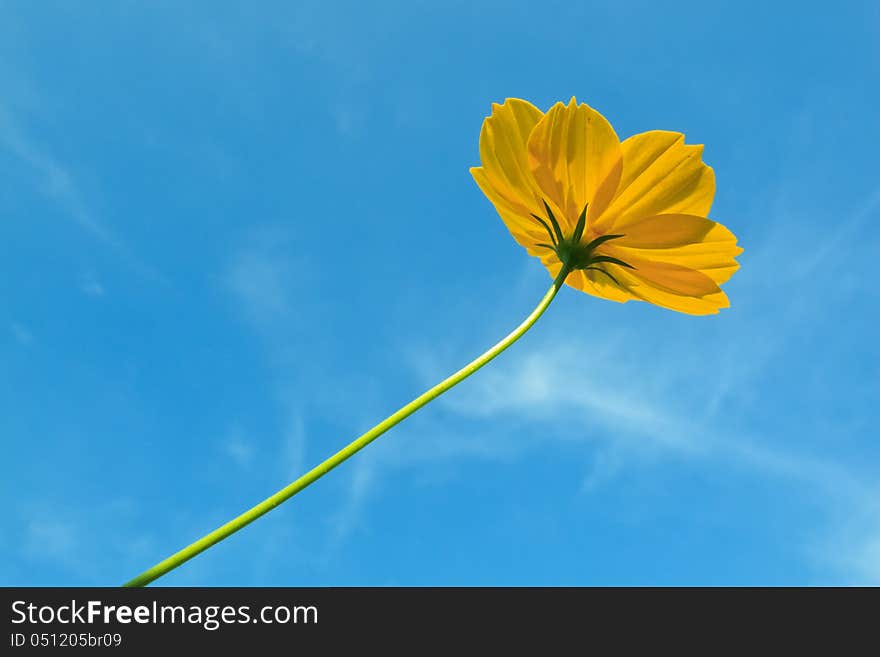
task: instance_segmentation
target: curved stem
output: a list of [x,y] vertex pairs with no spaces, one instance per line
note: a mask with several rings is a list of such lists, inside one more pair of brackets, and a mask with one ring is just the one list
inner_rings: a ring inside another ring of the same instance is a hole
[[484,366],[518,340],[542,315],[558,292],[571,269],[564,266],[551,287],[528,317],[513,331],[483,354],[391,415],[336,453],[287,486],[245,512],[147,570],[125,584],[126,587],[139,587],[147,585],[272,510],[343,462],[410,415]]

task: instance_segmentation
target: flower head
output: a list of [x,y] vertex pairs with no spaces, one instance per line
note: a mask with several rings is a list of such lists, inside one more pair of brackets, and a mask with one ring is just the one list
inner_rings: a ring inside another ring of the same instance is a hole
[[555,278],[565,264],[571,271],[565,283],[583,292],[620,302],[636,299],[693,315],[713,314],[730,303],[720,287],[739,267],[734,258],[742,251],[732,233],[722,225],[707,218],[715,192],[714,171],[701,160],[702,145],[686,145],[682,133],[651,130],[620,141],[611,125],[599,112],[573,98],[568,105],[558,102],[546,114],[522,99],[507,99],[503,105],[494,104],[492,114],[484,121],[480,137],[481,166],[470,169],[474,179],[493,204],[517,242],[541,260]]

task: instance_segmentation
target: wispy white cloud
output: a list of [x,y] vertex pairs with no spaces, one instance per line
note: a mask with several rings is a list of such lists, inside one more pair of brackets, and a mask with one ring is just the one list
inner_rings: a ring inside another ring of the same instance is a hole
[[231,432],[222,445],[222,449],[226,456],[230,458],[241,468],[246,469],[250,467],[254,462],[257,451],[253,441],[246,436],[237,426]]
[[117,240],[92,214],[87,208],[69,170],[54,158],[45,147],[39,146],[33,139],[29,137],[9,109],[0,105],[0,146],[10,152],[33,171],[38,182],[39,189],[48,197],[59,203],[78,224],[100,240],[119,247]]
[[[569,339],[564,346],[537,346],[499,364],[491,371],[482,372],[462,390],[445,398],[441,403],[459,416],[496,422],[526,424],[535,428],[522,433],[542,442],[547,440],[601,442],[610,441],[618,450],[664,452],[677,457],[717,460],[728,464],[732,462],[776,476],[820,486],[826,491],[858,497],[866,496],[870,489],[844,467],[788,449],[782,449],[758,436],[729,431],[715,416],[708,418],[681,404],[677,386],[661,387],[669,364],[647,360],[642,368],[618,368],[609,382],[600,359],[597,369],[569,367],[577,353],[587,353],[588,345]],[[619,454],[607,455],[602,470],[604,475],[620,467]],[[500,444],[490,442],[485,445],[504,451],[518,448],[508,441]],[[609,368],[615,359],[609,354]]]
[[18,160],[32,175],[35,186],[41,194],[54,203],[81,228],[114,252],[133,270],[144,277],[167,285],[167,280],[156,270],[142,261],[105,223],[98,219],[87,203],[71,169],[53,155],[49,146],[34,138],[24,126],[22,121],[9,105],[0,104],[0,152],[5,151]]
[[[130,499],[119,498],[88,505],[72,505],[63,499],[45,497],[23,501],[12,511],[19,524],[20,537],[15,547],[23,563],[33,568],[65,571],[71,580],[85,585],[108,585],[108,577],[116,576],[106,570],[106,563],[114,563],[127,570],[117,575],[120,579],[150,557],[155,550],[154,538],[147,532],[133,525],[136,506]],[[9,585],[21,584],[25,579],[25,574],[6,571],[0,567],[0,580]]]
[[365,522],[363,510],[370,494],[374,492],[376,483],[376,477],[381,474],[381,469],[373,460],[359,459],[351,465],[351,471],[349,475],[347,492],[341,505],[332,516],[331,523],[329,544],[326,551],[329,555],[356,531],[364,526]]
[[835,223],[831,231],[824,231],[820,240],[812,236],[811,248],[805,249],[803,254],[793,262],[790,271],[790,275],[793,279],[802,280],[814,274],[821,268],[828,269],[829,264],[835,264],[835,254],[844,254],[850,252],[853,241],[859,238],[859,230],[867,221],[877,218],[880,213],[880,188],[859,203],[855,209],[850,215]]
[[807,553],[811,559],[827,568],[843,574],[846,578],[845,584],[857,585],[880,586],[880,501],[880,489],[860,504],[851,504],[833,523],[829,531],[818,537],[808,546]]
[[[841,567],[854,573],[854,584],[880,586],[880,521],[873,525],[871,533],[842,546],[843,552],[838,562]],[[846,551],[849,546],[850,552]]]
[[[606,391],[594,372],[570,367],[572,355],[587,346],[569,343],[565,346],[535,345],[483,372],[439,404],[454,417],[423,422],[405,430],[418,440],[390,440],[371,456],[371,484],[394,470],[418,471],[457,461],[478,459],[498,463],[525,458],[530,451],[554,444],[581,442],[592,456],[580,489],[584,495],[608,485],[632,467],[674,461],[695,463],[702,467],[732,469],[800,492],[823,512],[808,538],[791,547],[793,554],[800,553],[821,570],[838,574],[833,581],[872,583],[880,582],[880,513],[876,513],[876,500],[880,498],[880,486],[845,462],[837,462],[826,453],[813,454],[761,432],[732,429],[723,414],[736,412],[723,405],[711,417],[682,407],[675,399],[682,391],[657,385],[668,364],[648,361],[642,370],[630,369],[622,374],[629,386],[611,384]],[[351,508],[361,510],[370,493],[361,485],[351,492]],[[864,520],[843,530],[838,526],[854,514]],[[347,518],[347,527],[358,521]],[[426,382],[437,378],[426,374]]]
[[289,245],[289,236],[277,229],[265,228],[254,231],[245,239],[245,243],[233,254],[224,276],[225,286],[232,295],[239,313],[267,337],[290,327],[297,301],[302,301],[302,288],[296,283],[303,279],[304,265],[293,257],[284,247]]
[[857,549],[849,554],[843,553],[844,559],[839,563],[844,567],[855,572],[855,584],[875,586],[880,585],[880,527],[874,527],[874,533],[855,543]]
[[[816,521],[816,545],[824,546],[825,554],[810,553],[811,560],[856,581],[876,581],[880,572],[880,516],[875,510],[880,488],[854,464],[780,438],[757,422],[728,421],[750,412],[751,397],[770,367],[781,367],[793,354],[789,348],[791,337],[816,324],[823,311],[815,301],[840,298],[840,275],[853,265],[849,260],[829,257],[846,243],[849,254],[870,249],[876,238],[865,237],[855,244],[848,243],[860,227],[880,210],[880,194],[873,195],[823,237],[826,250],[809,259],[793,257],[799,246],[786,241],[750,252],[749,270],[737,280],[743,309],[732,312],[726,330],[716,323],[693,321],[683,334],[663,333],[663,342],[639,336],[630,325],[599,321],[584,331],[581,326],[557,328],[554,335],[533,336],[435,403],[448,414],[442,428],[437,421],[408,420],[407,431],[420,434],[418,441],[386,441],[371,454],[371,478],[352,483],[351,508],[362,508],[371,485],[392,469],[414,469],[462,459],[509,460],[549,442],[583,441],[595,456],[583,482],[584,494],[608,484],[634,463],[656,458],[694,461],[710,467],[731,468],[805,492],[826,513]],[[439,359],[435,346],[412,350],[411,361],[424,385],[431,385],[461,364]],[[852,513],[875,518],[857,531],[838,532],[834,527]],[[776,284],[785,284],[785,294],[766,282],[771,273]],[[797,419],[795,406],[778,410]],[[799,234],[803,231],[777,229],[782,233]],[[467,436],[462,435],[461,422],[467,422]]]

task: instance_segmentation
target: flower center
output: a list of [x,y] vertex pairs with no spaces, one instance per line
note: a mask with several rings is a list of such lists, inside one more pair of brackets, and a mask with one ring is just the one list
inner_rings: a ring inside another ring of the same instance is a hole
[[584,207],[579,217],[575,228],[571,235],[565,237],[558,222],[546,201],[542,199],[545,208],[547,212],[549,223],[539,216],[532,213],[532,217],[536,219],[546,230],[553,244],[538,244],[553,250],[563,265],[572,270],[591,270],[603,273],[617,285],[621,285],[616,279],[602,264],[612,264],[631,269],[635,269],[632,265],[612,256],[597,254],[596,250],[606,242],[625,236],[621,234],[613,234],[601,235],[586,243],[581,242],[584,232],[588,202]]

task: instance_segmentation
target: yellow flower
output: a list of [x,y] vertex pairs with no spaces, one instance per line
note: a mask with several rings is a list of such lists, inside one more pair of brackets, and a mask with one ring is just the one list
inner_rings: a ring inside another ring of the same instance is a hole
[[701,160],[703,145],[686,145],[682,133],[649,130],[620,142],[610,123],[594,109],[572,98],[568,105],[558,102],[545,114],[525,100],[508,98],[503,105],[493,104],[492,114],[484,121],[480,137],[481,166],[470,169],[474,179],[493,204],[516,241],[541,261],[555,278],[566,262],[571,270],[565,283],[583,292],[620,302],[636,299],[693,315],[713,314],[730,303],[720,287],[739,268],[734,258],[742,252],[728,228],[707,218],[715,192],[714,171]]

